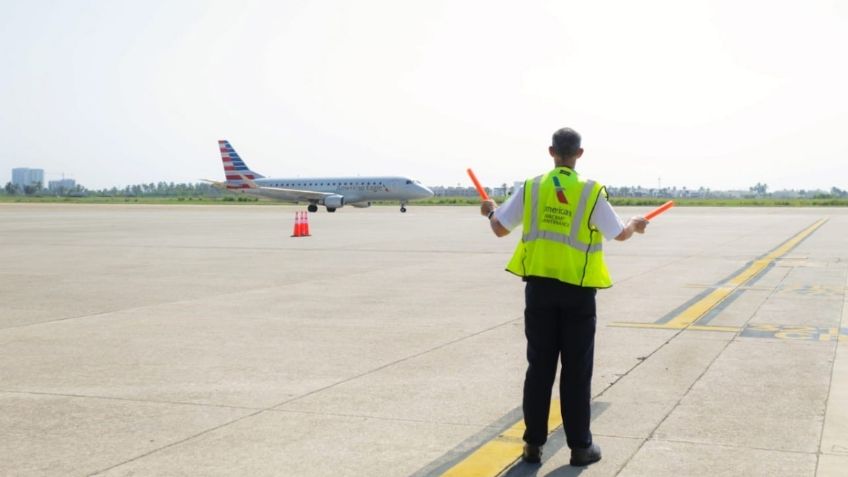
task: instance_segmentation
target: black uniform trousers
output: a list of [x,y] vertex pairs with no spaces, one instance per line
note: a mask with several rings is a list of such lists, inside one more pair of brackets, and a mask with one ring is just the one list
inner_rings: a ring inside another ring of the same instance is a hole
[[562,363],[560,382],[560,404],[568,446],[572,448],[588,448],[592,443],[590,423],[591,380],[593,371],[594,341],[596,324],[595,289],[570,285],[554,279],[527,277],[525,292],[525,333],[527,340],[527,353],[528,367],[525,378],[523,396],[523,407],[525,426],[524,440],[529,444],[542,445],[547,439],[552,388],[556,375],[558,357]]

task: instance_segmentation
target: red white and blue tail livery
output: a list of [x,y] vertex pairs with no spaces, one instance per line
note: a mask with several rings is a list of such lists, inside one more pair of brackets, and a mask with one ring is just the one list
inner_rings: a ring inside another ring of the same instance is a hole
[[265,197],[288,202],[307,202],[309,212],[316,212],[319,204],[325,206],[328,212],[333,212],[338,208],[348,205],[361,208],[371,206],[371,201],[382,200],[399,200],[401,205],[401,213],[406,211],[405,204],[409,201],[433,196],[432,191],[418,182],[405,177],[390,176],[315,178],[267,178],[249,168],[227,140],[219,140],[218,145],[223,164],[226,182],[209,181],[217,187],[233,192]]
[[226,189],[240,189],[251,188],[245,179],[253,180],[265,177],[250,170],[227,140],[219,140],[218,142],[226,178]]

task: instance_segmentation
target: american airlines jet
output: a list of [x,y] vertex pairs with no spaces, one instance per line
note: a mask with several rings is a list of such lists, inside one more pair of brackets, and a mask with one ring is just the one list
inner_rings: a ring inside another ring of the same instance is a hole
[[319,204],[325,206],[328,212],[334,212],[338,208],[348,205],[361,208],[369,207],[372,201],[400,201],[400,212],[406,212],[406,203],[411,200],[431,197],[434,193],[419,182],[405,177],[389,176],[367,177],[303,178],[267,178],[249,169],[245,163],[227,140],[219,140],[219,147],[226,177],[226,182],[212,182],[217,186],[233,192],[242,193],[290,202],[308,202],[308,212],[317,212]]

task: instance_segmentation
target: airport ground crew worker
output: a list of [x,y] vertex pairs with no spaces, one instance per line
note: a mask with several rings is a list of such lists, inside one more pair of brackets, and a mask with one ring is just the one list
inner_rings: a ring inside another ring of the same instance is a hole
[[598,288],[609,288],[612,283],[604,261],[602,247],[604,239],[628,240],[634,233],[644,233],[648,221],[641,217],[632,217],[625,226],[608,202],[605,188],[597,182],[580,177],[575,168],[576,162],[582,155],[581,136],[571,128],[562,128],[554,133],[549,151],[556,167],[548,173],[529,180],[499,209],[492,200],[482,202],[481,213],[489,219],[492,230],[500,238],[520,224],[523,228],[522,237],[506,269],[525,280],[525,327],[528,366],[523,389],[523,408],[525,424],[523,461],[538,464],[548,433],[548,422],[552,387],[555,379],[558,359],[562,361],[560,384],[561,409],[568,446],[571,450],[571,465],[584,466],[602,459],[600,447],[593,442],[590,430],[590,407],[596,319],[595,295]]

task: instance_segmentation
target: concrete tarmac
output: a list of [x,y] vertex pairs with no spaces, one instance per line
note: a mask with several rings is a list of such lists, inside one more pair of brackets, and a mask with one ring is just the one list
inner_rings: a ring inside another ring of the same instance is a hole
[[[523,283],[503,270],[519,236],[496,239],[474,207],[411,207],[405,215],[392,206],[310,213],[311,238],[290,238],[295,206],[3,205],[0,215],[0,475],[190,475],[373,476],[476,475],[460,467],[479,458],[484,448],[520,446],[511,432],[521,421],[520,401],[524,370]],[[599,292],[592,431],[605,456],[587,469],[570,467],[561,427],[552,430],[541,465],[523,464],[505,450],[508,465],[477,475],[540,476],[846,476],[848,470],[848,209],[676,208],[654,220],[645,235],[624,243],[607,242],[606,253],[616,286]],[[648,208],[619,208],[622,217],[646,212]]]

